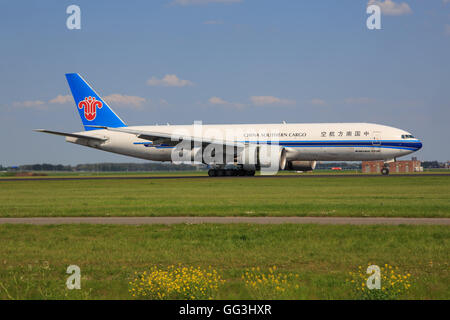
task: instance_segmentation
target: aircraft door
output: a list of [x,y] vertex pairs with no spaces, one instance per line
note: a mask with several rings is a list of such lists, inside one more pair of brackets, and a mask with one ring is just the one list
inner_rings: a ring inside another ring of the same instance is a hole
[[377,146],[381,146],[381,141],[380,132],[378,131],[374,131],[373,133],[372,146],[377,147]]

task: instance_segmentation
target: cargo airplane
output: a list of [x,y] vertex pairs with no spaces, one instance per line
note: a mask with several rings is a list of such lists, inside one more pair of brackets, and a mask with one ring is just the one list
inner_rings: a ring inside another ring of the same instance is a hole
[[155,161],[190,162],[203,163],[209,166],[209,176],[237,175],[254,175],[256,170],[263,172],[264,168],[273,168],[272,173],[281,170],[309,171],[314,169],[317,161],[346,161],[383,160],[385,165],[381,169],[382,174],[389,174],[388,163],[394,161],[399,157],[413,153],[422,147],[422,143],[409,132],[389,126],[369,123],[347,123],[257,124],[209,125],[182,125],[128,126],[89,85],[81,76],[75,73],[69,73],[66,77],[85,130],[81,132],[69,133],[40,129],[36,131],[65,136],[65,141],[114,153]]

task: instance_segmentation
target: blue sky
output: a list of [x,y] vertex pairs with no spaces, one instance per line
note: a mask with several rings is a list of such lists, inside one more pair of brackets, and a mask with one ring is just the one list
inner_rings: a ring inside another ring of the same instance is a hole
[[[104,161],[139,161],[66,143],[63,138],[36,133],[31,129],[42,128],[69,131],[82,131],[82,126],[64,76],[68,72],[79,72],[129,125],[160,124],[189,124],[198,119],[208,124],[219,123],[329,122],[371,122],[395,126],[410,131],[424,142],[424,148],[416,154],[421,159],[450,160],[450,150],[448,146],[450,109],[450,0],[364,0],[271,1],[264,0],[191,0],[114,1],[14,1],[2,2],[0,13],[0,165],[13,165],[46,162],[68,164]],[[382,30],[367,30],[366,25],[366,7],[369,2],[380,3],[382,10]],[[66,8],[73,3],[81,7],[81,30],[68,30],[66,26]]]

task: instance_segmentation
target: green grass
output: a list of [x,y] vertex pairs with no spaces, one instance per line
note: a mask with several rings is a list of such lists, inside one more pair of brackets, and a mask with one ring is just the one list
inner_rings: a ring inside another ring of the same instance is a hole
[[[152,171],[144,172],[146,171],[126,172],[83,172],[79,171],[75,172],[57,171],[30,171],[38,175],[34,176],[16,176],[17,172],[12,171],[6,172],[0,172],[0,181],[2,178],[29,179],[47,177],[47,178],[78,177],[114,177],[129,176],[142,177],[165,176],[207,176],[207,170],[201,170],[197,171]],[[340,171],[324,169],[319,169],[309,172],[299,173],[292,171],[282,171],[278,172],[278,175],[328,175],[330,174],[339,176],[340,175],[348,175],[361,174],[361,170],[344,170]],[[441,174],[450,174],[450,169],[425,169],[424,172],[420,172],[408,173],[414,175]],[[368,175],[380,175],[380,173],[369,173]],[[394,172],[391,172],[390,175],[398,175]]]
[[17,172],[0,172],[0,179],[5,178],[12,179],[10,178],[20,179],[53,178],[59,178],[86,177],[84,178],[93,177],[110,177],[131,176],[135,177],[166,176],[194,176],[201,175],[206,176],[208,171],[153,171],[147,172],[143,171],[129,172],[81,172],[51,171],[33,171],[37,176],[16,176]]
[[355,216],[450,217],[450,176],[432,176],[420,175],[410,177],[389,177],[363,178],[353,177],[275,178],[226,178],[192,179],[130,180],[99,180],[0,182],[0,217],[63,216],[264,216]]
[[[23,225],[0,225],[1,242],[0,253],[0,298],[41,299],[87,298],[92,299],[124,299],[131,298],[128,292],[128,283],[132,278],[135,271],[143,271],[154,265],[162,267],[180,263],[187,266],[213,267],[221,273],[226,282],[215,297],[227,299],[249,299],[252,295],[240,278],[245,269],[255,267],[266,269],[275,264],[281,272],[292,272],[299,275],[299,289],[281,297],[289,299],[350,299],[355,298],[346,280],[350,271],[355,271],[359,265],[365,266],[369,263],[382,265],[386,263],[399,267],[400,271],[411,273],[412,289],[400,298],[409,299],[450,299],[449,254],[449,230],[447,226],[375,226],[289,225],[243,225],[174,225],[170,226],[154,225],[141,226],[73,225],[37,226]],[[71,263],[81,267],[81,290],[67,290],[64,285],[67,278],[66,269]]]

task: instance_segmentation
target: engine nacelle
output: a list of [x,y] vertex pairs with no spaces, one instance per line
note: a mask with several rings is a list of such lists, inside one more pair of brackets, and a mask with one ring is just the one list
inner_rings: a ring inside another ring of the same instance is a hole
[[237,163],[243,165],[243,168],[248,170],[255,169],[266,168],[270,168],[274,170],[285,170],[286,166],[286,152],[285,148],[278,145],[271,145],[263,144],[259,145],[253,144],[248,144],[237,156]]
[[287,170],[304,171],[311,171],[315,169],[316,165],[316,161],[289,161],[287,166]]

